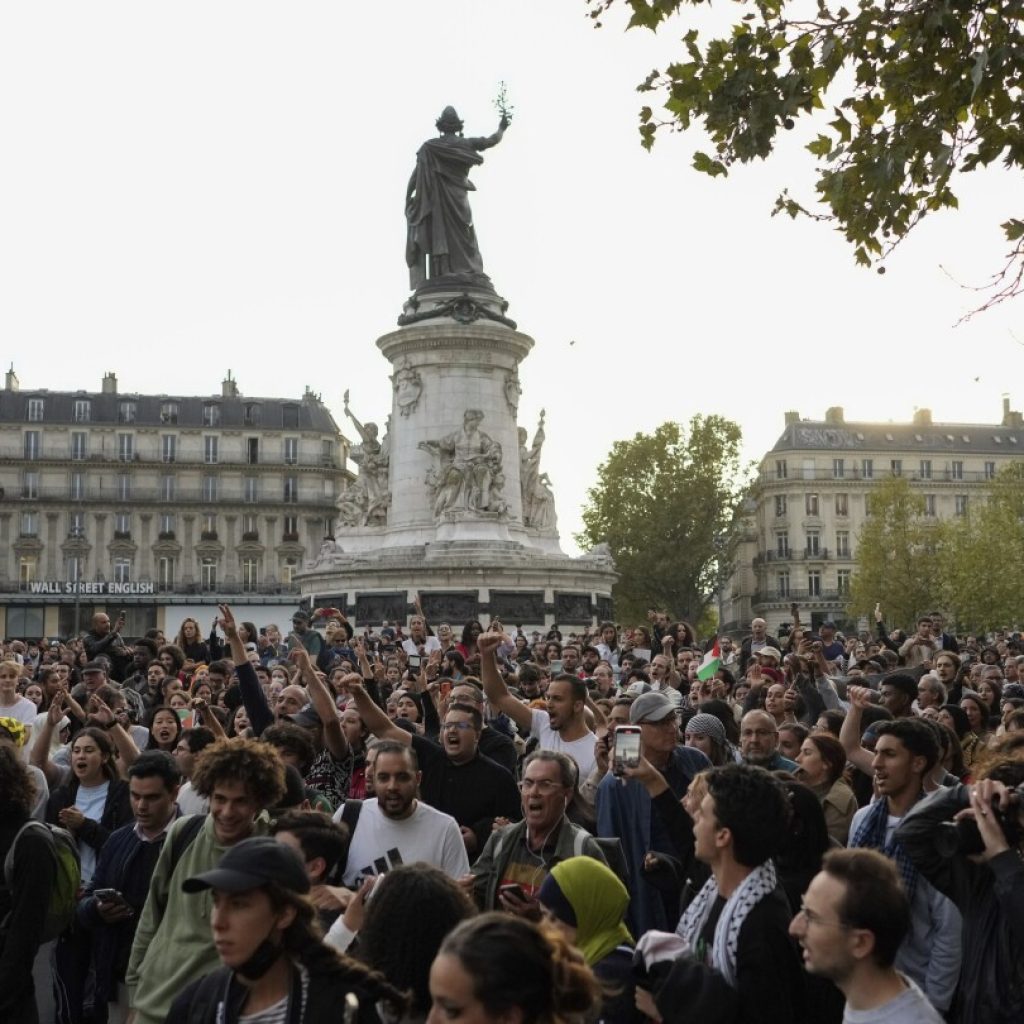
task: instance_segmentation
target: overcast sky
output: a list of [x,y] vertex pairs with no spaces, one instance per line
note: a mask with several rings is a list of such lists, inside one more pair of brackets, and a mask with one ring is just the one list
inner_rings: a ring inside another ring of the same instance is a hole
[[[848,419],[908,420],[915,407],[931,407],[937,420],[995,422],[1024,355],[1024,304],[1014,303],[953,328],[977,298],[959,286],[983,282],[1007,249],[998,224],[1020,213],[1020,178],[989,170],[961,182],[959,211],[932,216],[895,254],[884,277],[856,268],[844,240],[824,226],[769,217],[774,197],[788,183],[798,198],[813,197],[813,158],[801,148],[813,126],[788,133],[776,157],[712,181],[689,167],[702,134],[664,135],[649,155],[638,144],[635,84],[677,53],[682,20],[660,35],[623,31],[624,10],[595,31],[582,0],[396,0],[387,3],[91,2],[0,6],[0,357],[15,364],[23,388],[98,389],[103,370],[115,370],[124,391],[211,394],[230,367],[245,395],[298,396],[307,385],[320,392],[347,434],[340,397],[347,388],[359,419],[383,421],[390,408],[389,366],[373,342],[392,328],[406,296],[404,193],[416,152],[445,104],[454,103],[472,135],[494,131],[497,84],[504,80],[516,114],[507,136],[474,174],[473,212],[486,269],[535,349],[522,367],[521,422],[532,430],[541,407],[548,409],[544,466],[554,482],[563,546],[570,551],[586,490],[613,442],[668,420],[719,412],[742,424],[748,458],[761,456],[781,432],[786,408],[819,419],[829,405],[844,405]],[[736,12],[728,5],[713,13],[704,5],[686,16],[698,28]]]

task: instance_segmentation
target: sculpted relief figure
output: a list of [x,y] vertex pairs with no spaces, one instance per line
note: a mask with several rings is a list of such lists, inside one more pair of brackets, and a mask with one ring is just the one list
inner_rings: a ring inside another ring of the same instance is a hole
[[507,511],[507,505],[502,496],[504,481],[501,446],[478,428],[485,415],[478,409],[467,409],[464,414],[462,428],[434,441],[423,441],[417,446],[435,457],[438,463],[428,473],[426,481],[432,492],[434,515],[438,516],[448,511],[484,512],[502,514]]
[[406,261],[410,269],[410,286],[416,290],[430,279],[444,277],[462,277],[488,285],[476,237],[468,195],[475,187],[468,178],[470,170],[484,161],[479,152],[500,143],[510,121],[503,113],[497,132],[487,137],[464,138],[462,121],[453,107],[447,106],[435,124],[441,137],[426,141],[417,152],[416,165],[409,182],[406,199],[407,233]]
[[555,524],[554,498],[548,475],[540,471],[541,452],[545,438],[544,424],[545,412],[541,410],[538,426],[531,446],[527,448],[528,431],[524,428],[519,428],[520,453],[520,475],[522,498],[523,520],[525,526],[540,530],[549,530],[554,528]]
[[362,443],[351,448],[350,456],[360,469],[356,479],[341,496],[338,503],[340,521],[346,526],[383,525],[386,521],[390,495],[388,488],[389,455],[386,436],[383,444],[378,438],[378,426],[374,423],[362,424],[351,412],[349,406],[349,391],[344,394],[345,412],[357,430]]
[[402,416],[407,417],[416,409],[423,389],[422,381],[419,372],[407,365],[403,365],[394,375],[393,380],[396,397],[396,403]]

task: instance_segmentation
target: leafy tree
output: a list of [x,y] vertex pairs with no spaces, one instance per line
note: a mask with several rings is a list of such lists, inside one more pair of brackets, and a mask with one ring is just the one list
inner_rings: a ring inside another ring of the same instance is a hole
[[993,483],[987,500],[968,506],[968,515],[953,524],[943,558],[949,595],[945,605],[961,629],[975,631],[1001,627],[1019,621],[1024,603],[1024,463],[1014,463],[1005,467]]
[[917,616],[943,604],[945,594],[943,561],[938,554],[948,533],[948,525],[926,516],[924,498],[912,490],[904,478],[893,478],[879,483],[870,493],[870,511],[858,535],[856,562],[851,582],[850,611],[853,616],[864,615],[870,619],[876,603],[880,603],[886,620],[902,628],[913,624]]
[[741,431],[738,425],[720,416],[693,416],[687,428],[675,422],[664,423],[651,434],[637,433],[632,439],[615,442],[607,459],[598,469],[598,483],[588,491],[588,503],[583,512],[584,530],[575,538],[584,548],[603,542],[609,543],[620,577],[613,594],[619,619],[641,622],[652,606],[695,624],[705,612],[724,573],[728,571],[735,543],[730,527],[742,497],[740,457]]
[[[818,161],[816,192],[829,213],[813,213],[787,191],[777,198],[775,210],[794,217],[804,214],[836,223],[853,247],[857,262],[868,267],[881,261],[928,213],[957,205],[953,176],[999,162],[1012,169],[1024,167],[1024,124],[1019,115],[1024,78],[1024,5],[1018,0],[845,0],[737,0],[735,7],[743,10],[726,38],[701,39],[696,28],[685,32],[680,60],[649,74],[638,91],[661,94],[664,114],[644,105],[640,113],[642,145],[650,149],[660,128],[685,129],[696,121],[704,124],[715,153],[696,152],[694,168],[712,176],[727,175],[732,163],[768,158],[780,129],[791,129],[799,116],[816,116],[827,121],[807,148]],[[992,277],[989,305],[1024,290],[1024,216],[1018,195],[1017,214],[1002,225],[1010,247],[1004,266]],[[657,31],[669,17],[703,0],[586,0],[596,20],[617,3],[631,9],[629,25]]]

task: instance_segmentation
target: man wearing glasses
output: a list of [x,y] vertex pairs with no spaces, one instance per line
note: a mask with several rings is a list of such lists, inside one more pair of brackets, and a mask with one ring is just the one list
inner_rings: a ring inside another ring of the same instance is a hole
[[481,711],[468,703],[453,702],[445,714],[440,733],[441,746],[426,737],[411,734],[393,723],[371,699],[360,682],[348,676],[348,686],[360,717],[372,734],[381,739],[411,746],[416,753],[422,775],[420,797],[425,803],[454,818],[459,826],[468,856],[472,859],[483,849],[497,816],[517,821],[521,816],[519,795],[512,775],[503,767],[479,752],[482,723]]
[[536,895],[552,868],[563,860],[582,855],[607,863],[601,847],[589,833],[570,822],[564,814],[577,784],[577,769],[573,760],[563,753],[538,749],[526,759],[520,788],[523,820],[493,831],[470,874],[459,881],[471,890],[482,910],[503,910],[538,921],[541,915]]

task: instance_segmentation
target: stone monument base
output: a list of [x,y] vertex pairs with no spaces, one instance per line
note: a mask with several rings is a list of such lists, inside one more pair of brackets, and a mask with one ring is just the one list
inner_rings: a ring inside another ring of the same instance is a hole
[[405,623],[414,612],[414,597],[419,594],[428,621],[434,629],[441,621],[451,624],[457,636],[467,621],[479,620],[486,626],[495,615],[507,626],[546,630],[557,624],[564,631],[591,625],[612,617],[611,589],[616,577],[611,561],[600,554],[574,557],[528,549],[515,542],[478,541],[464,538],[418,546],[349,554],[342,552],[326,553],[300,576],[303,596],[314,605],[340,608],[356,627],[379,627],[384,621]]

